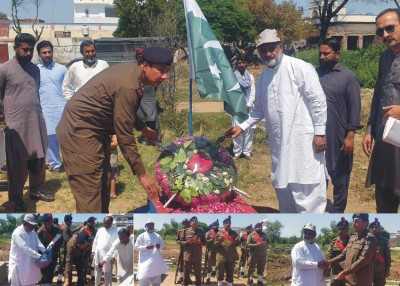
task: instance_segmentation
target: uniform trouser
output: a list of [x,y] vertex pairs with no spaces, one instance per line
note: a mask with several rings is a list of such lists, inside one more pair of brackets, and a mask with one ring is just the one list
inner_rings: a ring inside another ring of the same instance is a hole
[[247,250],[245,250],[241,249],[241,255],[239,263],[240,268],[241,267],[245,267],[247,259],[248,259],[249,255],[249,251]]
[[55,133],[51,135],[48,135],[48,146],[46,155],[48,163],[51,169],[60,168],[62,165],[62,163],[60,155],[60,148],[58,139]]
[[330,283],[330,286],[346,286],[346,282],[344,278],[343,280],[335,280]]
[[235,264],[237,263],[234,261],[232,262],[219,262],[217,265],[217,279],[218,281],[222,281],[224,280],[224,275],[226,272],[226,278],[225,280],[228,282],[233,283],[233,279]]
[[7,156],[7,168],[8,184],[9,186],[8,191],[8,195],[9,201],[16,202],[22,202],[23,190],[26,181],[29,174],[29,193],[37,193],[43,190],[45,183],[45,171],[46,169],[45,158],[41,158],[25,160],[21,159],[18,153],[16,153],[13,147],[7,144],[7,148],[6,152]]
[[103,271],[99,268],[97,264],[96,264],[94,268],[95,284],[96,286],[100,285],[101,281],[102,272],[104,271],[104,281],[105,281],[104,285],[107,286],[111,286],[112,282],[112,264],[110,263],[105,263],[103,266]]
[[[51,264],[41,270],[42,277],[41,281],[42,285],[44,283],[48,283],[52,284],[53,279],[54,275],[55,268],[57,264],[57,262],[58,256],[56,251],[53,252],[52,262]],[[56,253],[55,255],[53,254]]]
[[234,146],[233,147],[233,152],[235,156],[239,156],[243,153],[246,156],[251,156],[252,146],[253,144],[254,130],[255,129],[251,128],[244,131],[243,131],[241,135],[233,139]]
[[4,129],[1,129],[0,127],[0,167],[4,167],[3,166],[5,163],[6,156],[5,145],[5,138]]
[[397,213],[400,205],[400,197],[394,194],[394,190],[391,188],[385,188],[377,186],[376,186],[375,190],[375,194],[376,204],[377,213]]
[[184,271],[184,265],[185,263],[183,259],[183,255],[182,255],[179,262],[179,272],[183,273]]
[[380,271],[382,272],[374,272],[373,282],[373,286],[385,286],[386,282],[385,273],[385,271]]
[[64,270],[65,281],[69,281],[70,286],[72,283],[72,266],[75,265],[78,277],[77,286],[84,286],[84,265],[85,261],[83,256],[80,256],[75,258],[73,257],[67,257],[66,259],[65,272]]
[[325,174],[321,179],[320,183],[314,184],[303,184],[289,183],[286,188],[275,188],[275,191],[278,198],[279,204],[279,211],[282,213],[324,213],[326,206],[326,189],[327,185],[326,183]]
[[201,261],[184,261],[184,284],[185,286],[189,285],[190,280],[190,276],[192,268],[193,268],[195,277],[195,284],[196,286],[200,286],[201,284]]
[[148,278],[143,278],[139,280],[139,286],[149,286],[151,284],[153,286],[160,286],[161,282],[161,275],[157,276],[156,276]]
[[345,209],[347,205],[347,200],[350,180],[350,176],[352,167],[353,157],[344,155],[341,152],[336,165],[335,170],[328,171],[330,177],[333,185],[333,197],[334,201],[333,203],[332,212],[337,213],[344,213]]
[[264,273],[265,268],[266,264],[266,255],[251,255],[250,260],[249,273],[248,275],[250,278],[257,266],[257,275],[261,275],[261,277]]
[[215,266],[216,264],[216,253],[217,252],[211,251],[210,250],[209,255],[207,263],[207,273],[211,273],[212,271],[212,266]]

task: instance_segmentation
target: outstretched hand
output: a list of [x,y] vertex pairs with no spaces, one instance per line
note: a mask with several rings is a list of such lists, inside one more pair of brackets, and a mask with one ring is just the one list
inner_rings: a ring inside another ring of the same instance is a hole
[[391,105],[389,106],[383,107],[383,111],[384,109],[386,112],[383,117],[382,120],[383,124],[385,124],[388,118],[391,117],[395,118],[396,119],[400,120],[400,105]]
[[156,181],[150,176],[146,173],[143,174],[138,176],[141,184],[143,188],[144,188],[148,195],[151,199],[158,199],[159,195],[160,197],[162,193],[162,191],[160,187]]

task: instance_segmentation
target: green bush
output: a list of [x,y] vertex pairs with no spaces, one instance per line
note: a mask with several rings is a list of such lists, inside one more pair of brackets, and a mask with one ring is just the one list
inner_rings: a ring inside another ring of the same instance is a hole
[[[374,88],[378,72],[380,54],[384,51],[385,47],[381,44],[378,45],[372,45],[364,49],[354,51],[342,50],[341,53],[341,63],[355,73],[358,78],[360,82],[361,87],[366,88]],[[316,67],[319,65],[318,60],[318,49],[311,50],[302,51],[297,54],[297,57],[302,59],[312,64]]]

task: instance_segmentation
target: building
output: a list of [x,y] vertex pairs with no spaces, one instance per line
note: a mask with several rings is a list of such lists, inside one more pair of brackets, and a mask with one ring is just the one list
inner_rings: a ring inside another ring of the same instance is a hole
[[[375,38],[375,21],[376,15],[372,15],[346,14],[346,7],[343,7],[336,16],[332,18],[327,37],[333,37],[341,40],[344,48],[350,50],[366,47],[374,42]],[[309,8],[309,17],[318,27],[319,23],[319,15],[318,4],[312,3]],[[319,29],[314,29],[307,40],[307,45],[313,45],[318,43],[319,39]],[[342,2],[335,2],[334,5],[333,10],[337,8]]]
[[115,7],[113,4],[113,0],[74,0],[74,23],[79,23],[84,24],[82,23],[111,24],[118,24],[118,18],[115,12]]

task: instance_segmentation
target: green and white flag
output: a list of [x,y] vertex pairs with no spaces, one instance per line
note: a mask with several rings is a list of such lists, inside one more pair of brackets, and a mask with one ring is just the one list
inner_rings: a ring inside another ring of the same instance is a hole
[[214,34],[206,19],[195,0],[183,0],[184,3],[188,42],[190,69],[190,77],[196,81],[199,93],[202,98],[212,98],[224,101],[224,110],[234,117],[236,121],[241,123],[248,118],[245,99],[240,87],[221,45]]

